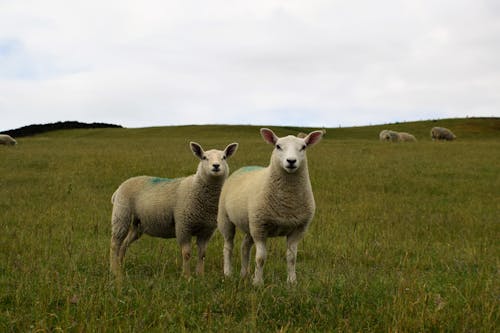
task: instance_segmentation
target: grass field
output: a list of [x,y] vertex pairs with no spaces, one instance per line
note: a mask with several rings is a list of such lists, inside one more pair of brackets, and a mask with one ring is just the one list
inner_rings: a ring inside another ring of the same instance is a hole
[[[261,139],[256,126],[191,126],[132,129],[106,129],[61,131],[20,139],[16,147],[0,147],[0,332],[46,332],[67,331],[100,332],[201,331],[222,332],[494,332],[500,326],[500,118],[492,119],[456,119],[353,128],[330,128],[323,141],[308,152],[309,166],[317,207],[315,219],[299,248],[297,267],[297,286],[286,285],[285,241],[282,237],[268,241],[268,260],[264,271],[265,285],[260,288],[253,287],[250,280],[224,279],[222,272],[222,238],[217,231],[208,247],[205,277],[181,278],[181,257],[176,241],[145,236],[131,246],[126,258],[124,286],[118,291],[109,273],[110,198],[117,186],[128,177],[143,174],[168,177],[184,176],[194,172],[197,162],[187,147],[190,140],[221,149],[234,140],[240,143],[239,150],[229,162],[232,171],[244,165],[267,165],[272,148]],[[408,131],[419,139],[418,143],[395,144],[378,142],[378,133],[383,128]],[[454,142],[431,142],[429,135],[430,128],[435,125],[449,127],[459,138]],[[278,135],[295,134],[309,129],[272,127]],[[239,254],[234,253],[235,270],[239,270]],[[239,233],[235,250],[242,239]]]

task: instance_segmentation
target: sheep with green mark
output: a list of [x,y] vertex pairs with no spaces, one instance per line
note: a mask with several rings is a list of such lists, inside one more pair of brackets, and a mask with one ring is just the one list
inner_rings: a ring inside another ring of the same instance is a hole
[[258,285],[263,284],[263,269],[267,254],[266,241],[269,237],[286,236],[287,240],[287,257],[288,283],[296,283],[296,273],[295,269],[298,243],[302,238],[315,213],[315,203],[310,180],[306,155],[306,150],[320,141],[323,135],[323,131],[314,131],[302,138],[290,135],[279,139],[270,129],[262,128],[261,135],[266,142],[274,146],[269,166],[265,167],[245,167],[238,170],[231,175],[223,186],[219,202],[219,209],[217,219],[218,228],[224,239],[223,255],[224,259],[224,274],[229,277],[232,272],[231,259],[236,228],[240,229],[245,234],[241,247],[241,277],[247,276],[251,248],[255,243],[256,249],[255,259],[256,263],[253,284]]
[[127,248],[144,234],[156,237],[169,238],[176,238],[181,250],[183,265],[183,275],[190,277],[191,238],[195,236],[198,249],[198,261],[196,267],[197,274],[203,274],[206,247],[217,225],[216,219],[218,202],[222,186],[229,173],[227,159],[237,151],[238,143],[229,144],[223,151],[213,149],[206,151],[197,143],[191,142],[190,147],[194,155],[200,160],[195,174],[181,178],[165,178],[142,176],[131,178],[122,183],[114,193],[111,200],[113,205],[111,227],[110,268],[117,278],[121,278],[123,261]]

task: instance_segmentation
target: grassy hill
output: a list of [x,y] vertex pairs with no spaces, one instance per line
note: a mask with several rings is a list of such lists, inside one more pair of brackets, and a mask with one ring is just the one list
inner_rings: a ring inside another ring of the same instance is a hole
[[[128,250],[125,266],[126,277],[122,288],[117,288],[108,272],[111,204],[110,197],[120,182],[132,176],[144,174],[169,177],[185,176],[195,171],[197,162],[188,148],[189,141],[197,141],[207,148],[222,148],[233,140],[240,143],[240,149],[229,162],[232,171],[244,165],[267,165],[272,148],[261,139],[256,126],[188,126],[129,129],[85,129],[56,131],[19,139],[16,147],[0,147],[0,331],[246,331],[250,332],[299,331],[455,331],[493,332],[500,324],[498,271],[500,254],[499,196],[500,118],[471,118],[394,124],[364,127],[327,129],[325,139],[308,152],[309,166],[317,207],[316,216],[299,248],[296,286],[286,286],[285,240],[281,238],[268,240],[268,260],[264,271],[265,287],[253,288],[250,280],[224,279],[222,275],[222,237],[216,232],[208,248],[205,276],[186,280],[180,276],[181,260],[177,242],[144,236]],[[378,132],[384,128],[414,133],[419,142],[412,144],[391,144],[378,142]],[[431,142],[429,134],[431,126],[444,126],[454,131],[459,140],[452,142]],[[271,127],[281,136],[309,130],[303,128]],[[239,269],[239,254],[234,254],[235,271]],[[239,248],[242,236],[239,232],[235,249]]]

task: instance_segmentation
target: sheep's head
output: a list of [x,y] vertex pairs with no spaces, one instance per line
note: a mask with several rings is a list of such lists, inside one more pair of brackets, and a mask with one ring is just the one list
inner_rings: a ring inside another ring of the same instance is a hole
[[265,128],[261,128],[261,134],[264,140],[275,147],[271,158],[276,163],[284,170],[288,173],[295,173],[303,164],[306,159],[306,149],[320,141],[323,135],[323,131],[315,131],[310,133],[303,138],[297,137],[291,135],[280,138],[276,136],[272,130]]
[[198,166],[198,172],[205,177],[226,178],[229,173],[229,168],[226,160],[235,153],[238,147],[238,143],[233,143],[228,145],[223,151],[214,149],[206,151],[196,142],[190,142],[190,146],[192,151],[194,155],[200,159],[200,162]]

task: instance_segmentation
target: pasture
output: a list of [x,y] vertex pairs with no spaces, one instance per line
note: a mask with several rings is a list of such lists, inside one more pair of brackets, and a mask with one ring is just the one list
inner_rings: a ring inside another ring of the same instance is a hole
[[[179,177],[193,173],[198,162],[187,147],[190,140],[198,142],[206,149],[224,147],[235,140],[241,145],[229,162],[231,172],[244,165],[268,165],[272,147],[263,141],[256,126],[189,126],[130,129],[91,129],[58,131],[20,139],[15,147],[0,147],[0,332],[54,332],[58,331],[107,332],[157,331],[256,332],[423,332],[494,332],[500,325],[500,119],[456,119],[351,128],[329,128],[323,141],[308,151],[309,168],[317,208],[315,217],[298,250],[296,286],[286,285],[285,238],[269,239],[263,287],[252,287],[251,278],[242,281],[237,274],[225,280],[222,273],[222,238],[217,230],[208,246],[205,277],[181,278],[182,258],[176,241],[145,236],[131,246],[126,256],[124,285],[118,289],[109,273],[109,255],[111,195],[123,180],[136,175]],[[420,141],[414,143],[383,143],[378,140],[378,132],[384,128],[410,132]],[[431,142],[429,132],[432,126],[449,127],[459,139],[453,142]],[[271,127],[280,136],[309,131],[303,128]],[[236,274],[240,269],[239,246],[242,235],[238,232],[233,260]]]

